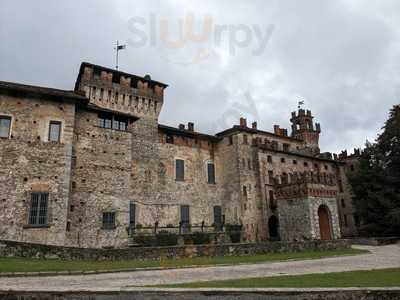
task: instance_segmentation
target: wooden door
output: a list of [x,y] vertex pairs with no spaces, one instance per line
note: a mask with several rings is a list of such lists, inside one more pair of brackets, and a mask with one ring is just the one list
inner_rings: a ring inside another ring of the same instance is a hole
[[318,212],[319,219],[320,235],[321,240],[331,240],[332,238],[330,221],[329,212],[327,207],[323,205],[319,207]]

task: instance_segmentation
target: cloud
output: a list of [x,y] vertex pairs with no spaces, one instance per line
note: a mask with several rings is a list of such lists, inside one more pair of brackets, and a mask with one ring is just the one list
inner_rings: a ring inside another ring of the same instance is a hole
[[[0,79],[68,89],[73,88],[80,62],[87,61],[111,67],[115,65],[113,48],[116,40],[126,42],[134,36],[128,24],[131,18],[140,17],[147,23],[140,28],[151,38],[151,17],[158,22],[162,19],[168,21],[169,38],[179,38],[179,20],[193,12],[195,33],[200,34],[207,16],[212,18],[213,26],[229,26],[226,28],[248,28],[252,30],[251,42],[245,47],[238,47],[232,56],[229,31],[223,31],[219,45],[212,40],[203,43],[187,43],[184,48],[166,49],[158,35],[153,36],[156,45],[149,40],[143,47],[128,47],[120,56],[121,70],[140,75],[151,74],[152,78],[169,84],[160,121],[172,125],[194,121],[198,130],[213,133],[233,121],[233,116],[243,115],[250,119],[257,117],[260,129],[271,130],[274,123],[289,128],[290,112],[296,109],[297,101],[304,100],[322,126],[321,147],[323,151],[338,151],[342,149],[362,146],[366,139],[373,140],[383,124],[392,105],[399,102],[400,68],[400,1],[319,1],[315,0],[301,1],[210,1],[174,0],[137,2],[121,0],[56,1],[46,0],[39,1],[3,0],[0,14]],[[261,55],[253,55],[257,42],[254,31],[255,25],[264,33],[272,24],[274,29]],[[247,111],[248,97],[255,101],[256,113]],[[244,32],[234,37],[240,40]]]

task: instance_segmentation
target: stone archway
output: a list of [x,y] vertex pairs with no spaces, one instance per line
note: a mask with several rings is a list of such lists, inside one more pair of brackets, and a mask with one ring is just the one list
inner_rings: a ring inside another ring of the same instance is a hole
[[279,238],[279,222],[277,217],[273,215],[269,218],[268,223],[269,235],[270,239],[278,240]]
[[325,205],[321,205],[318,209],[319,224],[320,232],[320,239],[323,240],[330,240],[333,238],[332,235],[331,225],[330,214],[329,208]]

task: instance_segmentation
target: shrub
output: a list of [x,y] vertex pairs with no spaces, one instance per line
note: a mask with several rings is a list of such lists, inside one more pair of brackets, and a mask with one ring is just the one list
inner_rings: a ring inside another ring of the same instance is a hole
[[241,235],[242,225],[234,224],[227,224],[226,226],[226,230],[230,237],[232,243],[240,243],[241,237]]
[[134,238],[135,243],[139,244],[143,246],[148,246],[148,247],[152,246],[156,246],[157,242],[156,237],[153,235],[149,235],[139,234],[140,235],[136,235]]
[[210,238],[209,234],[201,232],[196,232],[191,235],[191,236],[193,243],[193,244],[197,245],[202,244],[206,244],[210,243]]
[[163,230],[165,231],[160,231],[156,236],[157,245],[160,246],[173,246],[177,245],[178,241],[178,237],[175,233],[171,233],[167,231]]

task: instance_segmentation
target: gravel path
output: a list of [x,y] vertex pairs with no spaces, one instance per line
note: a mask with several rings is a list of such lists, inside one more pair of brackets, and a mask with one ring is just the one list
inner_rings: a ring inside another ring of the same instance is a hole
[[357,248],[370,250],[372,253],[354,256],[340,257],[335,257],[312,260],[277,262],[262,263],[249,265],[245,265],[210,267],[206,267],[186,269],[142,271],[119,273],[114,273],[90,275],[68,276],[40,277],[0,278],[0,290],[60,291],[97,290],[110,290],[123,289],[129,286],[155,285],[159,284],[231,279],[255,277],[267,277],[285,275],[295,275],[315,273],[321,273],[338,272],[356,270],[365,270],[400,267],[400,244],[390,245],[377,247],[367,246],[357,246]]

